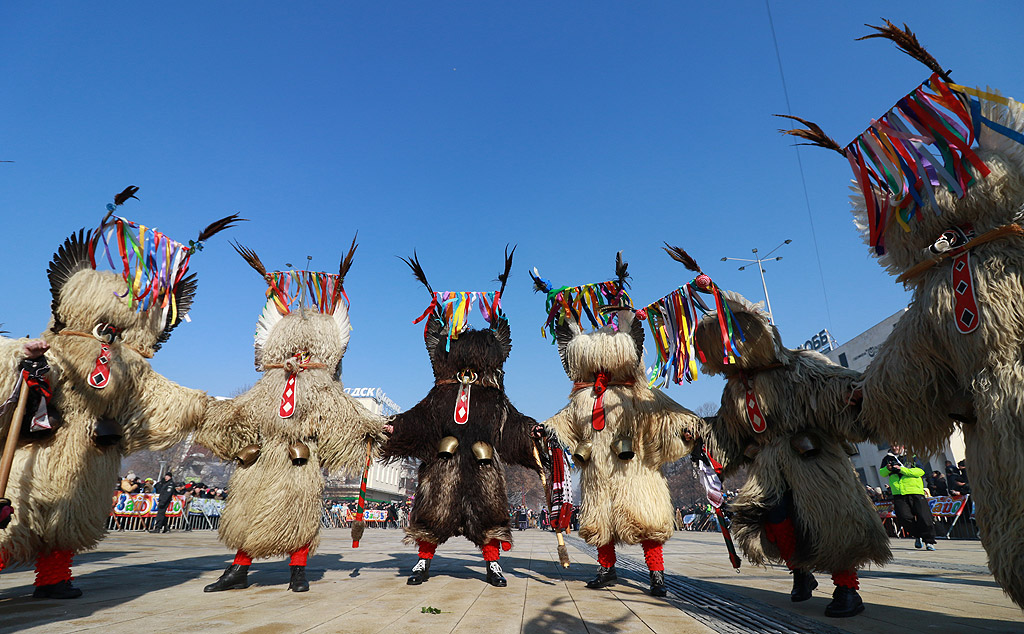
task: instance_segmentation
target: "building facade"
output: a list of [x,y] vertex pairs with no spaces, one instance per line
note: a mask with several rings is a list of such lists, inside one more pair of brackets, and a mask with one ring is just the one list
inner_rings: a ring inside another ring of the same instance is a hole
[[[386,463],[378,460],[372,464],[368,472],[366,497],[371,500],[404,502],[415,490],[417,469],[414,461],[405,460]],[[400,407],[386,395],[382,389],[377,387],[346,387],[345,392],[370,411],[381,416],[393,416],[401,411]],[[358,474],[333,474],[327,478],[325,496],[331,498],[353,498],[359,495],[362,473]]]
[[[831,361],[848,368],[862,372],[867,368],[906,310],[904,308],[851,340],[824,353]],[[881,488],[888,482],[883,482],[879,472],[879,465],[889,449],[889,443],[862,442],[856,445],[857,454],[850,457],[861,480],[868,486]],[[928,474],[935,469],[944,474],[945,461],[949,460],[955,463],[964,457],[964,447],[962,433],[958,431],[947,441],[941,454],[930,456],[917,456]]]

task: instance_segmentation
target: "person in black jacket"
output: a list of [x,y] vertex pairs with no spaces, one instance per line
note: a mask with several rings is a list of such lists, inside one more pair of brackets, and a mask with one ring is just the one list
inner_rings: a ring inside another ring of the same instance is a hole
[[176,489],[171,472],[166,472],[159,483],[154,488],[154,493],[158,494],[157,511],[157,518],[155,526],[150,532],[156,533],[161,532],[165,533],[169,532],[167,521],[166,513],[172,501],[173,496],[176,492]]

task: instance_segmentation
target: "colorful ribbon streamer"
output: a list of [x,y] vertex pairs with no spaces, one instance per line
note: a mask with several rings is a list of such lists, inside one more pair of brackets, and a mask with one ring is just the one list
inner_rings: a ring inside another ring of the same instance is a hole
[[450,350],[450,343],[469,327],[469,317],[475,303],[483,317],[489,324],[493,321],[492,316],[501,316],[501,295],[500,291],[484,292],[446,292],[436,292],[426,310],[412,323],[419,323],[435,312],[440,313],[440,317],[447,328],[446,350]]
[[553,288],[547,292],[546,305],[547,318],[542,328],[542,336],[546,337],[549,331],[554,338],[556,326],[572,319],[581,329],[585,328],[582,321],[586,317],[592,327],[599,328],[615,322],[614,313],[607,314],[602,311],[602,307],[610,305],[633,305],[629,296],[617,281],[606,281],[600,283],[571,287]]
[[97,251],[101,252],[113,270],[121,273],[128,286],[125,296],[129,298],[135,310],[144,311],[157,307],[161,309],[165,320],[170,315],[172,321],[177,321],[177,307],[174,291],[187,272],[191,249],[156,230],[115,215],[98,229],[95,237],[88,246],[91,265],[95,270],[97,261]]
[[[725,364],[734,364],[740,355],[736,342],[744,341],[745,337],[739,324],[717,286],[712,283],[706,290],[695,284],[696,278],[637,312],[638,319],[646,320],[655,343],[656,359],[649,376],[649,387],[665,387],[670,381],[675,383],[690,382],[698,378],[697,360],[705,361],[704,353],[698,346],[695,339],[696,329],[701,316],[716,312],[723,345]],[[698,294],[698,290],[712,295],[715,301],[715,308],[710,308]]]
[[313,309],[325,314],[333,314],[338,300],[343,298],[346,308],[350,305],[349,299],[343,287],[340,283],[338,274],[299,270],[268,272],[267,301],[273,301],[278,311],[284,315],[301,306]]
[[885,232],[892,221],[898,223],[904,231],[911,231],[911,221],[921,218],[921,207],[930,202],[936,213],[941,211],[935,202],[934,189],[941,186],[961,199],[975,180],[969,168],[973,167],[981,177],[986,177],[990,171],[974,150],[979,147],[981,124],[1024,145],[1024,136],[981,115],[980,100],[993,101],[1008,106],[1013,102],[1000,96],[946,82],[937,73],[933,75],[905,97],[844,149],[864,198],[867,210],[870,244],[880,256],[885,253]]

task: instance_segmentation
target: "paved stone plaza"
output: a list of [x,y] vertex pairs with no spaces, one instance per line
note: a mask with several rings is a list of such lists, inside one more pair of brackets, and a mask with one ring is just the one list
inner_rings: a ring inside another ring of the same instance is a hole
[[[977,541],[940,541],[936,552],[916,551],[909,540],[893,542],[895,563],[882,569],[863,571],[861,592],[868,610],[853,619],[831,620],[821,615],[833,589],[827,576],[819,576],[820,586],[812,600],[794,605],[788,599],[790,577],[782,568],[757,569],[744,564],[741,575],[731,571],[720,534],[679,532],[665,547],[671,591],[667,600],[648,597],[639,546],[620,550],[620,583],[606,590],[588,590],[582,585],[597,569],[591,550],[573,537],[568,544],[573,566],[566,571],[557,564],[554,534],[533,530],[515,533],[517,547],[501,559],[509,584],[503,590],[486,585],[479,552],[462,539],[439,548],[430,579],[423,587],[405,586],[405,578],[416,557],[414,549],[400,544],[400,531],[369,530],[358,549],[351,549],[347,530],[326,530],[319,552],[309,560],[310,593],[287,593],[288,569],[286,560],[258,562],[252,567],[250,589],[204,595],[202,587],[217,578],[231,557],[210,532],[164,534],[111,533],[96,551],[76,558],[76,583],[86,594],[72,601],[32,600],[32,570],[18,569],[0,574],[0,632],[55,633],[189,632],[314,633],[476,633],[551,632],[555,634],[745,632],[961,633],[1024,632],[1024,614],[1005,597],[985,568],[985,553]],[[440,614],[422,613],[424,606],[440,609]]]

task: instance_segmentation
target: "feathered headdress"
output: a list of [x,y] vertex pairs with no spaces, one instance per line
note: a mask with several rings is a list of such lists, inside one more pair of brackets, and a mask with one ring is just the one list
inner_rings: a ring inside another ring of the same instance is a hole
[[349,299],[344,289],[344,280],[351,267],[358,244],[355,236],[348,251],[341,259],[338,274],[304,270],[274,271],[268,272],[257,254],[252,250],[238,243],[231,244],[250,266],[261,275],[268,286],[266,293],[267,298],[254,335],[257,365],[260,366],[261,351],[275,325],[286,315],[295,310],[312,310],[333,316],[343,340],[346,344],[351,330],[348,314]]
[[[399,258],[412,269],[415,278],[426,287],[432,299],[426,310],[412,323],[418,323],[433,315],[444,327],[447,332],[446,350],[450,350],[450,342],[457,339],[469,326],[469,317],[475,304],[491,329],[497,329],[501,320],[507,320],[501,308],[501,297],[506,285],[511,269],[516,245],[510,250],[506,244],[504,270],[498,277],[501,286],[498,291],[485,292],[481,291],[449,291],[435,292],[429,283],[415,253],[410,259]],[[431,323],[427,322],[424,329],[425,337]]]
[[547,317],[542,327],[542,336],[546,337],[549,331],[555,338],[557,325],[573,322],[583,331],[584,327],[582,320],[585,317],[593,328],[600,328],[614,322],[616,309],[631,308],[633,302],[626,291],[629,285],[628,263],[623,261],[621,251],[616,254],[615,279],[603,282],[574,286],[566,286],[555,288],[549,280],[540,277],[539,271],[535,268],[530,272],[535,292],[545,293]]
[[779,131],[807,140],[802,144],[824,147],[842,154],[849,162],[867,207],[869,242],[879,256],[885,254],[884,236],[889,224],[896,221],[908,233],[913,221],[921,217],[921,207],[929,201],[937,212],[941,208],[935,203],[934,188],[943,187],[961,199],[975,180],[968,167],[973,167],[982,178],[991,171],[977,155],[983,125],[1023,145],[1024,136],[982,115],[981,101],[1011,106],[1018,103],[998,95],[952,83],[949,74],[921,44],[905,24],[903,30],[887,20],[884,27],[865,25],[877,31],[859,39],[882,38],[891,40],[904,52],[927,66],[934,73],[843,149],[816,125],[798,117],[778,115],[798,121],[807,128]]
[[182,319],[186,319],[196,288],[195,275],[187,275],[191,254],[202,249],[203,241],[243,220],[236,213],[216,221],[202,230],[196,240],[190,241],[187,247],[158,231],[114,214],[117,208],[135,195],[139,187],[129,186],[114,197],[114,202],[106,205],[107,212],[97,229],[79,232],[67,239],[55,255],[48,271],[53,298],[52,311],[57,328],[62,326],[58,311],[61,290],[74,273],[86,269],[98,269],[105,261],[112,270],[122,275],[128,287],[124,296],[137,311],[160,310],[167,326],[160,341],[165,340],[169,333]]
[[[698,378],[697,359],[705,361],[704,353],[696,343],[694,336],[701,314],[717,313],[725,355],[724,362],[731,365],[740,354],[736,343],[744,340],[744,334],[723,296],[720,288],[702,270],[695,260],[683,249],[665,243],[664,250],[675,260],[697,274],[694,279],[638,311],[637,318],[646,321],[655,342],[656,360],[649,377],[650,386],[667,386],[669,381],[679,384],[685,379],[688,383]],[[714,299],[715,309],[709,308],[699,293],[710,294]]]

